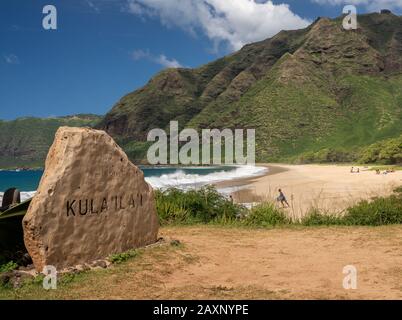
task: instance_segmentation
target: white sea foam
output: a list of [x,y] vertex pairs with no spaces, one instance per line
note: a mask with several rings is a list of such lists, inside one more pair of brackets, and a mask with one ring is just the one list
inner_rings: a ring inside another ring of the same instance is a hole
[[257,176],[264,174],[268,169],[264,167],[250,166],[236,166],[233,170],[227,171],[220,171],[211,173],[206,175],[192,174],[185,173],[185,171],[180,169],[174,173],[164,174],[158,177],[145,177],[146,181],[154,188],[161,189],[172,187],[186,189],[218,182]]
[[35,195],[36,191],[31,191],[27,192],[21,192],[21,201],[23,201],[27,200],[31,198]]
[[[30,191],[26,192],[21,192],[21,201],[23,201],[27,200],[31,198],[35,195],[36,191]],[[1,192],[0,193],[0,204],[2,203],[3,195],[5,193]]]
[[[268,169],[264,167],[252,166],[238,166],[233,168],[233,170],[227,171],[221,171],[213,172],[207,175],[191,174],[179,169],[173,173],[165,174],[158,176],[146,177],[145,179],[153,188],[160,189],[165,189],[171,187],[186,189],[203,186],[208,184],[231,180],[258,176],[264,174]],[[23,191],[21,194],[21,202],[31,198],[35,195],[36,191]],[[224,194],[229,194],[243,187],[229,187],[218,190]],[[4,193],[0,192],[0,203],[2,202],[3,194]],[[196,168],[201,170],[203,168]]]

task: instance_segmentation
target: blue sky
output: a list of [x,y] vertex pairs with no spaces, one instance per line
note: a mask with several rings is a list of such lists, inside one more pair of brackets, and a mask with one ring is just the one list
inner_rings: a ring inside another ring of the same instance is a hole
[[[318,16],[340,16],[345,2],[357,4],[359,13],[377,10],[381,7],[389,7],[400,15],[402,6],[402,0],[305,0],[271,1],[259,0],[47,0],[1,0],[0,5],[0,119],[9,120],[25,116],[49,117],[83,113],[105,114],[122,96],[142,86],[157,72],[167,67],[196,67],[236,50],[246,43],[268,38],[280,30],[300,28],[308,24]],[[58,30],[44,30],[42,26],[43,6],[51,4],[57,8]]]

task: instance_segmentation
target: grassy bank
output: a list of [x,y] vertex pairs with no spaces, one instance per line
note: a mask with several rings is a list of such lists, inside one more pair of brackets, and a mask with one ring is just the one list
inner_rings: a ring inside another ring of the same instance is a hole
[[[292,219],[284,209],[280,208],[274,203],[266,202],[249,209],[232,201],[219,193],[214,187],[207,187],[197,190],[184,191],[175,189],[156,192],[156,205],[162,227],[199,226],[204,226],[240,229],[290,228],[315,229],[310,227],[327,227],[378,226],[402,224],[402,187],[395,189],[394,194],[387,197],[381,197],[366,201],[362,201],[348,208],[341,214],[333,214],[329,212],[322,212],[314,208],[300,220]],[[109,259],[113,264],[118,265],[140,257],[142,251],[135,250],[111,256]],[[90,279],[84,274],[68,275],[60,284],[69,288],[69,283],[75,279]],[[11,261],[0,266],[0,275],[18,268],[17,264]],[[41,279],[27,282],[24,290],[33,291],[40,290]]]
[[171,189],[164,191],[158,191],[156,195],[157,209],[162,225],[216,224],[246,226],[265,227],[291,225],[314,226],[320,225],[373,226],[396,224],[402,223],[402,187],[395,190],[394,194],[387,197],[381,197],[375,198],[370,201],[362,201],[346,209],[344,213],[338,214],[327,212],[323,212],[313,207],[308,214],[300,220],[293,219],[287,215],[285,210],[270,202],[261,203],[250,210],[241,205],[235,204],[229,199],[220,194],[212,187],[207,187],[199,190],[193,190],[186,192],[176,189]]

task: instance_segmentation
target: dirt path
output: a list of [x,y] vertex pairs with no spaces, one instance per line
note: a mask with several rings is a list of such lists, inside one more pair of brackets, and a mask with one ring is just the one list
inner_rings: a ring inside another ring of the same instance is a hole
[[[402,299],[402,226],[368,228],[364,227],[314,228],[259,230],[211,227],[185,227],[163,228],[160,234],[167,238],[180,240],[184,246],[177,247],[166,245],[145,250],[140,256],[123,264],[104,270],[89,273],[69,284],[51,292],[46,292],[40,288],[35,289],[27,288],[5,296],[0,293],[0,298],[113,299]],[[342,272],[345,265],[354,265],[357,269],[357,290],[344,290],[342,284],[344,276]]]
[[[263,230],[240,230],[201,228],[177,229],[164,229],[165,235],[177,238],[185,243],[187,251],[198,256],[199,261],[171,275],[163,281],[167,291],[179,297],[213,298],[216,290],[219,297],[238,298],[267,298],[326,299],[331,298],[354,299],[402,299],[402,227],[364,228],[313,228],[294,230],[289,229]],[[342,272],[345,265],[354,265],[358,272],[358,290],[344,290],[342,284],[344,276]]]

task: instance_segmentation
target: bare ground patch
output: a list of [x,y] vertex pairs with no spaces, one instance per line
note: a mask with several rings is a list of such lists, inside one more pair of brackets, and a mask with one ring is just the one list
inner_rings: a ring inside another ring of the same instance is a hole
[[[299,228],[273,229],[247,229],[201,226],[199,227],[178,227],[162,228],[161,236],[180,240],[184,246],[176,247],[167,245],[146,250],[134,259],[110,269],[79,275],[76,280],[51,292],[44,292],[42,288],[29,286],[16,291],[0,291],[0,298],[88,299],[402,299],[402,226],[370,227]],[[342,286],[343,275],[342,270],[345,265],[355,265],[358,271],[358,290],[345,290]]]

